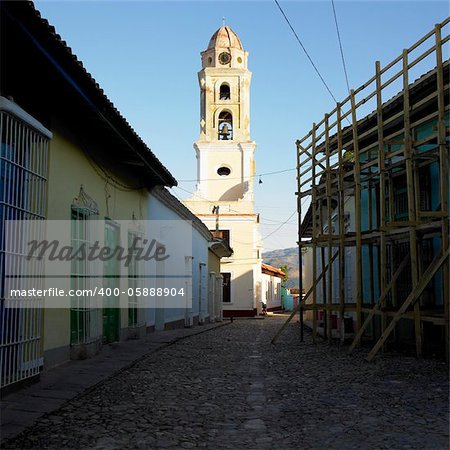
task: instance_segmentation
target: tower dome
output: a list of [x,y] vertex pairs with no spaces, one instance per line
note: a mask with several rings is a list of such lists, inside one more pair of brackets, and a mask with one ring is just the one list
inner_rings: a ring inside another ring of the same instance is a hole
[[[212,230],[217,229],[220,218],[220,236],[231,244],[234,250],[233,257],[221,262],[220,268],[213,272],[205,273],[209,281],[202,282],[200,277],[200,301],[202,301],[204,290],[208,290],[208,282],[217,283],[212,285],[220,295],[216,310],[230,316],[255,316],[260,312],[262,286],[261,275],[261,241],[259,229],[259,217],[254,208],[254,182],[256,174],[255,155],[256,144],[250,137],[250,90],[252,74],[247,67],[248,55],[236,33],[229,27],[224,25],[215,32],[211,38],[207,49],[201,52],[202,67],[198,74],[200,101],[200,136],[194,144],[197,163],[197,182],[195,194],[184,203]],[[199,317],[203,317],[203,308],[199,305]]]
[[231,69],[247,69],[247,58],[248,54],[243,48],[241,41],[235,32],[228,26],[223,25],[212,36],[209,42],[207,49],[201,53],[203,68],[218,68],[222,69],[226,68]]
[[213,35],[210,40],[207,50],[218,48],[235,48],[240,50],[244,50],[242,44],[239,38],[235,32],[228,26],[221,26]]

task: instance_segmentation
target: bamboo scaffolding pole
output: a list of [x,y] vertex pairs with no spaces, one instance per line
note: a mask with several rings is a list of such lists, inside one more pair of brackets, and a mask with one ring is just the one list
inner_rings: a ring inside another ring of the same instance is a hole
[[[414,174],[413,156],[412,139],[410,123],[409,79],[408,72],[408,53],[405,49],[403,52],[403,102],[404,124],[404,156],[406,163],[406,178],[408,209],[408,218],[411,223],[416,223],[417,219],[416,208],[416,197],[415,199],[416,190],[415,186],[418,180],[415,179]],[[413,224],[409,230],[409,236],[411,263],[411,273],[412,285],[413,291],[416,287],[419,279],[418,266],[418,258],[417,235]],[[414,305],[414,317],[416,350],[416,354],[419,359],[422,355],[422,335],[420,317],[420,306],[417,301]]]
[[[271,341],[271,344],[275,344],[281,334],[284,330],[288,324],[294,317],[298,310],[302,308],[306,305],[306,301],[314,292],[317,285],[325,275],[329,268],[328,264],[321,272],[318,278],[313,282],[313,286],[309,289],[305,296],[293,310],[285,322],[280,328]],[[332,262],[337,258],[338,254],[337,252],[333,255]]]
[[338,172],[339,174],[338,182],[339,194],[338,202],[339,208],[339,306],[339,312],[341,323],[341,340],[344,340],[345,331],[344,326],[345,296],[345,217],[345,198],[344,175],[342,142],[341,111],[341,107],[338,102],[336,109],[337,113],[337,123],[338,160],[339,166]]
[[353,147],[355,174],[354,176],[355,180],[355,222],[356,244],[356,256],[355,261],[356,265],[355,269],[356,277],[356,306],[357,304],[356,331],[358,332],[361,326],[362,289],[362,253],[361,230],[361,190],[360,165],[358,143],[358,137],[357,122],[355,106],[355,95],[353,90],[351,90],[350,94],[352,109],[351,108],[352,115]]
[[[442,27],[450,21],[449,17],[383,68],[378,61],[375,65],[375,76],[354,90],[317,124],[299,142],[303,156],[298,162],[300,178],[299,198],[312,198],[308,220],[312,220],[311,248],[313,252],[313,268],[312,305],[305,305],[304,309],[313,311],[313,341],[317,335],[317,319],[319,310],[324,321],[324,336],[331,340],[333,331],[332,315],[337,311],[342,323],[345,311],[355,315],[356,346],[371,322],[376,345],[384,346],[388,335],[396,332],[396,323],[401,319],[413,320],[417,357],[422,355],[422,327],[425,320],[439,326],[445,325],[445,342],[448,356],[449,310],[449,264],[447,259],[442,263],[442,292],[435,294],[436,301],[428,312],[421,311],[421,292],[417,293],[427,271],[423,275],[421,253],[430,246],[431,239],[440,238],[443,249],[449,245],[448,181],[449,161],[447,136],[450,129],[445,122],[450,107],[445,93],[450,85],[444,79],[448,73],[450,61],[442,61],[443,45],[450,41],[450,36],[441,37]],[[409,71],[435,52],[436,66],[409,85]],[[408,246],[409,256],[406,263],[411,276],[401,276],[395,264],[400,244]],[[355,255],[353,287],[353,296],[349,296],[345,265],[348,248]],[[429,185],[422,182],[421,176],[429,171],[436,166],[439,174],[432,174],[439,187],[439,198],[435,197]],[[383,103],[383,94],[394,83],[402,83],[404,90]],[[412,310],[402,311],[405,292],[407,300],[414,291],[419,299],[411,301]],[[357,121],[357,115],[374,103],[373,111]],[[350,229],[346,229],[345,214],[346,205],[350,206]],[[327,276],[317,277],[319,266],[330,267]],[[339,276],[338,289],[333,289],[335,267]],[[338,261],[330,265],[330,257],[337,248]],[[432,200],[431,207],[421,201],[423,195]],[[349,161],[347,152],[353,152],[353,159]],[[319,288],[323,300],[318,303]],[[378,308],[374,298],[381,298]],[[430,134],[428,122],[434,124]],[[388,299],[391,310],[384,307]],[[342,124],[350,118],[349,126]],[[436,79],[436,91],[432,89]],[[337,227],[333,232],[333,220]],[[365,307],[370,300],[371,308]]]
[[[315,162],[316,156],[316,125],[314,122],[312,133],[312,169],[311,167],[312,175],[312,201],[311,205],[312,211],[312,236],[313,240],[312,253],[313,263],[312,273],[313,280],[316,280],[317,274],[317,252],[315,240],[317,229],[317,191],[315,186],[316,180],[316,166]],[[312,339],[315,344],[317,336],[317,291],[316,284],[314,281],[313,297],[313,311],[312,323],[313,327],[312,334]]]
[[383,303],[393,286],[394,286],[395,282],[406,266],[409,260],[409,252],[403,259],[389,283],[384,289],[382,293],[376,302],[374,306],[370,311],[368,316],[364,322],[362,326],[356,335],[348,351],[348,354],[352,352],[359,342],[370,322],[372,318],[378,310],[382,308]]
[[[299,298],[301,301],[303,294],[303,272],[302,235],[301,227],[302,221],[302,205],[300,193],[300,145],[297,140],[297,202],[298,224],[298,246],[299,268]],[[303,318],[303,312],[302,308],[299,308],[300,334],[300,340],[302,343],[304,339]]]
[[[386,237],[385,231],[386,223],[386,197],[385,164],[385,157],[383,123],[381,81],[380,62],[376,61],[375,67],[376,73],[377,99],[377,127],[378,149],[378,157],[379,185],[379,214],[380,216],[378,220],[380,230],[379,259],[379,266],[380,292],[386,292],[386,274],[387,260]],[[381,333],[383,333],[386,327],[386,315],[382,313],[381,320]]]
[[[333,231],[332,216],[332,207],[331,203],[332,199],[331,190],[331,174],[330,163],[329,140],[329,128],[328,124],[329,118],[326,114],[325,121],[325,132],[326,172],[326,187],[327,209],[327,231],[328,263],[329,270],[328,271],[327,296],[327,302],[331,308],[332,300],[333,275],[332,266],[332,235]],[[327,319],[326,323],[327,327],[327,337],[329,341],[331,341],[332,333],[332,328],[331,311],[328,309],[326,313]]]
[[[437,96],[437,93],[432,93],[427,96],[418,100],[416,100],[410,104],[411,111],[413,111],[431,99]],[[393,115],[389,115],[384,121],[384,125],[388,125],[402,117],[404,111],[400,111]],[[376,134],[377,125],[375,125],[359,134],[359,138],[362,139],[367,137],[372,134]],[[370,98],[367,97],[355,104],[355,109],[368,102],[367,101],[376,96],[377,88],[371,93]],[[345,137],[350,143],[352,139],[351,127],[348,127],[343,130],[343,141]],[[436,75],[437,69],[435,69],[425,74],[420,78],[423,81]],[[383,105],[383,108],[385,108],[402,94],[398,94]],[[337,135],[330,137],[330,146],[336,144],[337,140]],[[325,131],[323,131],[319,134],[316,133],[316,141],[319,141],[325,135]],[[351,109],[343,114],[341,112],[341,121],[349,115],[351,114]],[[367,121],[371,117],[376,118],[376,112],[370,114],[363,120]],[[385,89],[387,83],[385,83],[379,86],[379,90]],[[399,71],[394,78],[398,78],[402,75],[403,71]],[[312,141],[303,149],[307,150],[312,146]],[[317,128],[325,124],[323,119],[317,126]],[[301,142],[311,136],[311,132],[300,141]],[[325,157],[317,161],[321,163],[325,161]],[[365,150],[361,146],[360,151],[361,155]],[[337,119],[330,127],[337,125]],[[380,76],[384,71],[380,68]],[[445,84],[444,88],[448,88],[449,84]],[[443,65],[449,65],[448,60]],[[377,75],[375,75],[372,80],[376,80]],[[438,114],[436,112],[431,114],[431,116]],[[354,91],[356,96],[358,89]],[[412,125],[418,125],[415,121]],[[340,104],[342,109],[343,101]],[[337,111],[336,107],[333,111]]]
[[408,307],[415,302],[440,268],[447,259],[450,253],[450,249],[448,247],[444,253],[436,256],[428,268],[424,273],[421,279],[417,285],[409,295],[394,316],[388,327],[379,339],[368,355],[366,360],[370,362],[375,356],[384,342],[392,331],[397,323],[402,317],[403,313],[405,313]]
[[[440,177],[440,198],[442,217],[442,249],[448,248],[450,231],[449,226],[449,206],[448,202],[449,190],[449,154],[446,139],[444,84],[442,54],[442,46],[441,27],[438,23],[435,28],[436,51],[438,106],[438,135],[439,155]],[[442,270],[442,296],[444,307],[445,331],[444,329],[445,349],[445,354],[448,362],[449,356],[449,321],[450,285],[449,265],[448,261],[445,261]]]
[[[445,321],[442,314],[439,317],[437,311],[432,310],[426,312],[422,310],[421,321],[424,322],[429,322],[441,326],[445,326]],[[391,310],[387,309],[383,311],[379,309],[374,310],[369,308],[364,308],[363,306],[362,311],[368,314],[372,313],[380,317],[383,312],[389,317],[393,317],[397,314],[398,310]],[[414,320],[414,311],[407,311],[401,314],[401,319]],[[349,312],[356,312],[356,304],[350,303],[346,303],[346,310]],[[312,304],[307,304],[303,306],[304,310],[312,310]],[[337,304],[333,304],[331,310],[337,312],[339,305]],[[324,310],[329,309],[328,305],[324,305]],[[391,334],[394,334],[395,329],[394,329]]]
[[[321,282],[322,288],[322,302],[318,305],[322,306],[327,303],[327,281],[326,277],[323,277]],[[320,230],[323,230],[324,226],[323,213],[324,215],[323,206],[323,202],[321,199],[319,202],[319,224]],[[322,311],[322,313],[324,324],[323,328],[324,330],[324,337],[327,337],[327,328],[328,318],[327,314],[324,314],[324,309],[319,307],[318,309]],[[320,251],[321,271],[325,266],[325,247],[320,245]]]

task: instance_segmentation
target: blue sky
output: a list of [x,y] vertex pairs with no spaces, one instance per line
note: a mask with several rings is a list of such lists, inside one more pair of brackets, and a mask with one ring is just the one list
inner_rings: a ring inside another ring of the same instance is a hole
[[[318,122],[336,105],[317,76],[273,1],[126,1],[36,1],[36,6],[67,43],[133,127],[178,180],[196,179],[196,161],[192,144],[199,136],[199,92],[197,74],[201,67],[199,53],[206,48],[211,36],[221,25],[223,15],[227,24],[238,34],[249,55],[249,67],[253,74],[251,97],[251,135],[257,144],[256,157],[258,174],[295,168],[296,160],[294,141],[309,132],[313,122]],[[375,62],[388,63],[449,15],[449,4],[445,1],[346,1],[334,0],[351,88],[356,88],[373,75]],[[337,100],[345,99],[347,92],[334,21],[331,0],[301,1],[278,0]],[[296,205],[296,189],[295,170],[281,174],[261,176],[263,184],[255,183],[256,208],[261,214],[261,232],[263,237],[271,233],[294,212]],[[286,225],[263,241],[266,250],[296,246],[297,230],[296,213]],[[176,194],[181,198],[189,197],[188,191],[195,191],[195,183],[180,181]]]

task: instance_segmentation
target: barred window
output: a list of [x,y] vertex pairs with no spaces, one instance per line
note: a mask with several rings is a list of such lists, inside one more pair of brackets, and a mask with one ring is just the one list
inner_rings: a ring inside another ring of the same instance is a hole
[[[0,362],[0,388],[4,387],[38,374],[43,364],[41,349],[42,298],[20,298],[21,308],[9,307],[10,294],[7,290],[23,287],[23,280],[18,279],[6,284],[5,261],[7,258],[10,264],[21,264],[22,250],[19,246],[23,244],[18,240],[6,246],[5,233],[5,220],[36,220],[45,219],[46,213],[47,166],[48,146],[52,134],[35,119],[13,102],[0,96],[0,270],[1,274],[0,295]],[[32,276],[42,273],[42,261],[37,261],[29,266],[34,270],[26,274]],[[33,287],[43,289],[43,279],[33,278]]]
[[[101,335],[101,322],[100,311],[97,298],[87,294],[71,297],[70,325],[70,331],[71,345],[88,344],[92,342],[98,341]],[[97,204],[89,196],[81,185],[79,194],[74,200],[71,206],[71,234],[72,248],[76,251],[81,246],[90,247],[98,237],[96,227],[94,222],[98,217],[98,211]],[[83,291],[95,287],[95,283],[99,281],[94,277],[88,277],[99,272],[98,262],[89,261],[87,257],[83,259],[73,259],[71,262],[71,289]]]

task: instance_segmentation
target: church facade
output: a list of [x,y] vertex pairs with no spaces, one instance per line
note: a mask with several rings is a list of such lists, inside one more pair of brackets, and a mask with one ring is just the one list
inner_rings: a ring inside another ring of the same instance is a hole
[[221,272],[223,279],[223,311],[225,317],[256,316],[261,310],[261,242],[259,230],[259,215],[255,213],[254,202],[255,154],[256,144],[250,137],[250,87],[252,73],[247,69],[248,55],[236,33],[227,26],[222,26],[212,37],[206,50],[201,53],[202,68],[198,74],[200,89],[200,137],[194,144],[197,161],[197,187],[193,197],[185,201],[186,205],[201,219],[216,236],[227,240],[234,251],[232,256],[221,260]]

